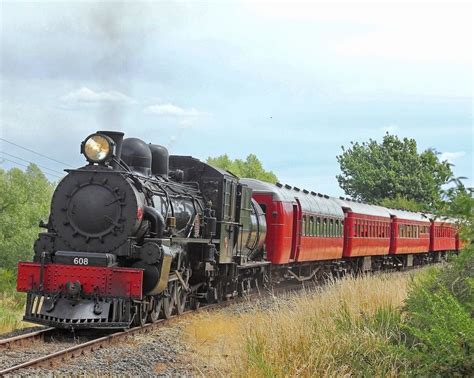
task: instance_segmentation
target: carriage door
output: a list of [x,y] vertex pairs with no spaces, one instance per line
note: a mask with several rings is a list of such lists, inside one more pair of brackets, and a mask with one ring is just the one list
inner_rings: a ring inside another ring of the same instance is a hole
[[301,239],[301,220],[302,214],[301,207],[299,199],[295,198],[297,204],[293,204],[293,209],[292,232],[292,241],[291,248],[290,261],[295,261],[299,254]]

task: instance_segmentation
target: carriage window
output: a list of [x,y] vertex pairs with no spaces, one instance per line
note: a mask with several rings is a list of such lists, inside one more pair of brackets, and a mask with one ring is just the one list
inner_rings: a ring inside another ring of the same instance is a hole
[[310,235],[313,236],[315,235],[314,224],[314,217],[312,216],[310,216],[309,221],[309,227]]
[[261,208],[264,214],[266,214],[266,205],[261,203],[259,205]]
[[323,234],[326,238],[328,234],[328,220],[326,217],[323,221]]

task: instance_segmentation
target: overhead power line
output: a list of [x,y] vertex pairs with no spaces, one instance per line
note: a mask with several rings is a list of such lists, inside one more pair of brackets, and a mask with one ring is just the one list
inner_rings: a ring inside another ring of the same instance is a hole
[[0,140],[30,152],[48,159],[55,162],[69,167],[74,168],[72,165],[65,163],[50,157],[38,152],[22,146],[15,143],[7,140],[3,138],[0,138]]
[[30,164],[34,164],[41,168],[51,171],[56,173],[63,174],[63,172],[52,169],[44,166],[37,163],[32,162],[22,158],[8,153],[3,151],[0,151],[0,153],[20,160]]
[[[0,165],[3,161],[7,161],[9,162],[23,167],[28,168],[29,166],[12,160],[4,157],[0,157]],[[51,176],[53,176],[61,179],[63,177],[52,173],[44,172],[44,174]]]

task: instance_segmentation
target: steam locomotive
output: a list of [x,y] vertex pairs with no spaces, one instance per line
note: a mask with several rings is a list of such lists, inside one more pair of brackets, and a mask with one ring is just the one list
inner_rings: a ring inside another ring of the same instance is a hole
[[16,290],[27,293],[25,321],[61,328],[124,328],[156,321],[198,306],[235,297],[267,284],[290,280],[302,282],[340,273],[410,266],[443,259],[448,251],[460,250],[461,243],[453,220],[440,220],[428,215],[394,210],[341,198],[337,199],[294,187],[270,184],[251,179],[240,179],[228,172],[211,166],[190,156],[169,155],[166,148],[134,138],[125,138],[122,132],[98,131],[81,142],[81,152],[87,160],[86,166],[68,171],[55,190],[48,221],[39,223],[45,229],[34,244],[34,262],[19,262]]
[[49,221],[40,225],[47,230],[40,234],[34,246],[34,262],[20,262],[18,270],[17,290],[28,292],[25,320],[57,327],[73,328],[96,327],[120,328],[156,321],[161,314],[166,317],[183,312],[187,306],[197,307],[202,302],[211,302],[236,295],[250,285],[248,280],[257,280],[263,285],[265,268],[270,263],[264,260],[263,247],[266,230],[266,221],[261,208],[252,197],[252,191],[230,173],[208,165],[189,156],[169,156],[167,149],[161,145],[148,144],[137,138],[123,139],[123,132],[100,131],[87,137],[81,144],[81,152],[89,163],[80,169],[68,170],[53,194]]

